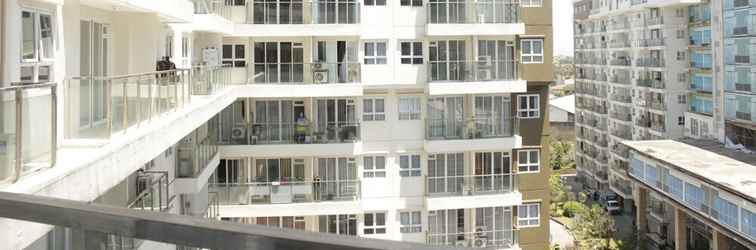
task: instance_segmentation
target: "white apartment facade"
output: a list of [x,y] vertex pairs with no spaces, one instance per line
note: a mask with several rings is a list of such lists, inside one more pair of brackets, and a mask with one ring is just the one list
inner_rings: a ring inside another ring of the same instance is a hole
[[[547,246],[549,200],[547,151],[540,146],[546,138],[548,84],[551,80],[551,0],[512,1],[304,1],[300,2],[236,0],[215,1],[27,0],[4,3],[2,23],[3,120],[0,157],[3,190],[239,222],[366,237],[454,246],[541,249]],[[75,240],[53,243],[49,239],[77,233],[5,219],[1,240],[10,249],[56,249],[91,247]],[[95,235],[109,249],[173,249],[172,245]],[[163,56],[170,56],[177,70],[154,72]]]

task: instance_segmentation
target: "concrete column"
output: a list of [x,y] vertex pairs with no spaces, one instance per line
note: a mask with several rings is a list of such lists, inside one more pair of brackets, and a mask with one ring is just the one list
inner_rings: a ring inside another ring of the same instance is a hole
[[728,237],[724,235],[720,232],[717,230],[712,230],[712,234],[711,249],[714,250],[728,250],[729,248],[729,241]]
[[674,213],[674,234],[675,250],[685,250],[687,246],[687,239],[686,220],[687,216],[684,211],[678,208],[675,208]]
[[636,205],[636,223],[638,235],[640,237],[644,236],[647,232],[648,227],[647,216],[648,191],[649,190],[639,185],[635,185],[635,191],[634,193],[636,197],[635,201]]

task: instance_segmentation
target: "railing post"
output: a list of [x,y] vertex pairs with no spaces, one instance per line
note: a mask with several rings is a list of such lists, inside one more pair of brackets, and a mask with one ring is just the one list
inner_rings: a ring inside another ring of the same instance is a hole
[[106,98],[106,114],[108,122],[107,121],[108,139],[111,137],[113,129],[112,130],[113,124],[113,119],[114,121],[113,114],[113,107],[112,103],[113,99],[112,94],[112,79],[107,79],[105,82],[106,94],[105,98]]
[[57,85],[53,85],[51,88],[51,143],[50,161],[51,167],[55,166],[57,159],[57,141],[58,143],[57,134],[57,128],[58,123],[57,114]]
[[123,125],[122,130],[124,131],[127,129],[128,125],[128,86],[127,88],[128,82],[128,78],[124,80],[122,89],[123,91],[122,97],[123,101],[123,113],[122,117],[123,121],[122,120]]
[[136,106],[135,110],[136,110],[136,121],[137,128],[141,122],[143,119],[141,112],[142,110],[141,103],[140,98],[141,100],[141,79],[137,79],[136,88],[137,88],[136,93],[137,99]]
[[23,120],[22,122],[23,116],[22,112],[23,110],[23,93],[21,88],[17,88],[15,91],[15,100],[16,104],[15,109],[15,117],[16,119],[15,124],[16,134],[15,138],[16,142],[15,162],[14,166],[15,168],[13,182],[17,181],[20,177],[23,165]]

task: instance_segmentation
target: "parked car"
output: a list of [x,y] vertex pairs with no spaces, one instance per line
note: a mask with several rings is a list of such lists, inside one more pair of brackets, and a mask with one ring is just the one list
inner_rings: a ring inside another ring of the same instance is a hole
[[605,210],[611,215],[621,214],[622,210],[622,206],[620,202],[616,200],[610,200],[606,202]]

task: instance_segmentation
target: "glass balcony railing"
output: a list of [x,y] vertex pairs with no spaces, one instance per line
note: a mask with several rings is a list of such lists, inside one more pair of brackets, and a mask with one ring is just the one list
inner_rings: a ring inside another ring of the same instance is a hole
[[251,83],[260,84],[320,84],[343,83],[359,83],[361,80],[361,64],[354,62],[332,63],[319,62],[313,63],[272,63],[256,62],[250,64],[249,69],[252,75],[251,79]]
[[233,10],[232,7],[225,4],[224,0],[192,0],[194,7],[194,14],[205,15],[214,14],[229,20],[231,19]]
[[428,3],[427,12],[427,20],[428,24],[475,24],[498,23],[521,23],[519,15],[519,1],[509,0],[477,1],[473,3],[469,3],[464,1],[456,2],[450,2],[444,1],[432,0]]
[[286,1],[274,2],[266,1],[246,1],[246,23],[251,24],[335,24],[360,24],[361,5],[360,1],[352,0],[319,0],[309,1],[296,0],[292,1]]
[[8,87],[0,87],[0,182],[5,180],[15,181],[23,174],[45,167],[55,166],[57,147],[57,85],[53,83],[42,83],[40,84],[30,84],[12,85]]
[[459,196],[481,195],[492,194],[502,194],[512,192],[516,190],[515,175],[511,173],[503,173],[499,174],[479,175],[444,176],[430,176],[426,177],[427,189],[426,193],[428,197]]
[[[474,232],[440,233],[428,232],[426,238],[427,238],[426,242],[431,245],[436,245],[459,246],[478,248],[505,249],[516,248],[518,244],[518,230],[514,229],[510,226],[503,225],[498,229],[490,229],[485,226],[478,227]],[[456,225],[454,227],[456,230]]]
[[330,124],[318,126],[313,124],[307,125],[298,125],[294,123],[269,123],[265,124],[257,123],[252,124],[240,123],[229,128],[230,133],[221,133],[220,143],[230,145],[258,145],[281,144],[315,144],[348,143],[360,140],[360,122],[340,122],[336,124]]
[[665,85],[663,80],[655,79],[637,79],[636,84],[641,87],[647,87],[659,89],[664,89]]
[[66,128],[65,138],[108,139],[115,133],[122,132],[132,127],[184,106],[189,102],[192,89],[190,85],[190,70],[185,69],[172,70],[116,76],[86,76],[74,77],[66,80],[65,92],[66,100],[75,100],[66,103]]
[[220,204],[225,205],[271,204],[282,204],[315,202],[334,201],[350,201],[359,200],[361,196],[361,184],[359,180],[345,180],[333,181],[323,180],[319,181],[289,180],[284,179],[277,181],[233,184],[210,184],[210,191],[217,193]]
[[428,63],[428,80],[431,82],[467,82],[490,81],[499,81],[518,80],[520,75],[519,70],[519,63],[515,60],[480,60],[478,61],[432,61]]
[[197,95],[210,95],[215,93],[220,90],[224,89],[228,84],[232,82],[232,65],[220,65],[218,66],[198,66],[192,67],[190,74],[191,78],[190,85],[191,83],[192,94]]
[[511,137],[519,133],[519,120],[515,117],[500,118],[502,119],[493,119],[475,118],[468,120],[467,126],[463,126],[463,122],[455,120],[428,118],[426,120],[426,140],[472,139]]
[[[180,143],[177,152],[178,157],[177,162],[177,169],[176,178],[197,178],[198,176],[210,162],[218,153],[218,146],[215,142],[213,136],[208,136],[195,145],[187,145],[184,143]],[[208,134],[214,134],[212,131]]]

